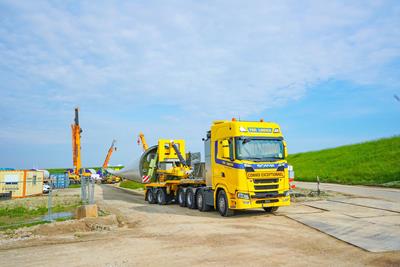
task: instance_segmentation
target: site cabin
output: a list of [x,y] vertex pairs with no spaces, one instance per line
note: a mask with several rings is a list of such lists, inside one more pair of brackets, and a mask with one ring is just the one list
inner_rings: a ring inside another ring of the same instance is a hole
[[[174,201],[183,207],[205,211],[215,208],[223,216],[232,216],[235,210],[262,208],[267,212],[277,211],[278,207],[290,205],[290,183],[294,177],[293,168],[287,164],[287,148],[279,124],[261,121],[255,122],[233,121],[215,121],[208,132],[204,142],[205,162],[188,167],[185,161],[184,140],[159,140],[157,158],[152,160],[147,168],[152,178],[150,183],[145,186],[145,199],[152,204],[156,203],[164,205]],[[155,173],[150,172],[154,169]]]
[[40,195],[43,193],[43,187],[44,173],[43,171],[27,170],[11,170],[7,171],[0,171],[0,194],[3,195],[11,193],[11,198],[21,198],[29,196]]

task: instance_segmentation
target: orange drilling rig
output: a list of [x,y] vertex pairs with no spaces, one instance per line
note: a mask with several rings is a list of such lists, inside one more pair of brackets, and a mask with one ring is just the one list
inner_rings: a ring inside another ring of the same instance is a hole
[[80,181],[80,175],[82,174],[81,153],[81,141],[80,139],[82,131],[79,124],[79,108],[75,108],[75,113],[74,124],[71,125],[72,131],[72,149],[73,163],[74,169],[69,172],[69,177],[71,182],[74,183],[79,183]]

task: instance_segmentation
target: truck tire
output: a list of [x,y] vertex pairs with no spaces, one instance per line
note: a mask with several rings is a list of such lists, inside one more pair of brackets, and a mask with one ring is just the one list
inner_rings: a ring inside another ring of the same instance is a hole
[[154,204],[156,203],[156,199],[154,195],[153,189],[152,188],[147,190],[147,194],[146,197],[149,204]]
[[186,206],[191,209],[195,209],[197,208],[195,194],[195,189],[191,187],[188,187],[186,191]]
[[197,192],[196,197],[196,203],[199,211],[203,212],[208,211],[212,208],[210,206],[206,204],[205,197],[205,193],[203,189],[199,189]]
[[263,207],[264,211],[268,213],[271,213],[277,211],[279,207]]
[[234,211],[230,209],[229,208],[228,203],[228,199],[224,190],[220,190],[217,197],[217,209],[221,216],[228,217],[234,215]]
[[181,207],[185,207],[186,205],[186,193],[184,189],[182,188],[180,188],[178,192],[178,203]]
[[157,203],[160,205],[166,205],[167,202],[166,197],[166,193],[164,189],[162,188],[161,188],[156,191],[156,195]]

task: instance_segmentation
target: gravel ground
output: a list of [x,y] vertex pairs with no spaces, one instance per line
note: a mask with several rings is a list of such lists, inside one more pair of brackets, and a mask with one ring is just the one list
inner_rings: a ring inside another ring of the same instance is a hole
[[251,211],[241,212],[231,218],[222,218],[215,211],[203,213],[174,205],[163,206],[150,205],[143,201],[143,196],[137,193],[133,194],[107,185],[96,186],[96,193],[99,206],[104,210],[115,215],[119,226],[102,231],[92,231],[77,233],[54,233],[50,236],[14,242],[6,246],[0,246],[0,255],[3,260],[2,266],[113,266],[188,266],[273,266],[400,266],[400,252],[380,253],[370,253],[345,243],[290,219],[285,216],[285,212],[302,212],[303,206],[297,203],[287,208],[283,208],[275,214],[267,214],[262,211]]

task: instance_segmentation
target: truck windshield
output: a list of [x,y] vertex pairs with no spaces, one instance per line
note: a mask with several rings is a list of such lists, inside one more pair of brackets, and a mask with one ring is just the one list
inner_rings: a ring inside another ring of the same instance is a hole
[[241,137],[242,138],[236,138],[236,158],[243,160],[266,161],[274,161],[279,160],[284,158],[284,148],[282,140],[270,139],[265,139]]

